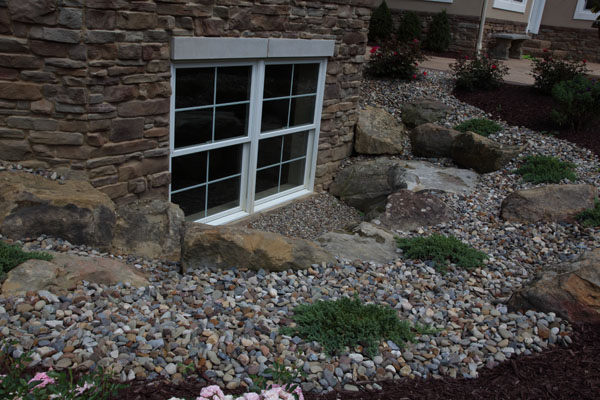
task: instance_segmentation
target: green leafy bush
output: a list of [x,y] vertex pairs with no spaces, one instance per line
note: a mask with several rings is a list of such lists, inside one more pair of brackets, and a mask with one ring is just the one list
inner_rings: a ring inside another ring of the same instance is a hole
[[508,74],[508,67],[504,66],[500,61],[489,58],[487,55],[475,55],[473,56],[466,56],[458,58],[455,63],[450,66],[454,75],[456,89],[472,91],[473,90],[489,90],[494,89],[502,85],[504,76]]
[[296,327],[283,327],[281,333],[292,336],[298,335],[308,341],[316,341],[322,344],[327,352],[332,355],[339,353],[346,346],[353,348],[358,345],[362,345],[366,354],[370,356],[376,354],[380,340],[391,340],[400,346],[407,341],[415,340],[409,322],[400,320],[396,311],[388,306],[370,304],[364,305],[355,294],[354,299],[344,298],[334,301],[318,301],[309,305],[300,305],[295,308],[292,318],[296,323]]
[[470,131],[486,137],[497,132],[501,130],[501,126],[493,121],[483,118],[475,118],[463,122],[455,126],[454,129],[463,132]]
[[52,256],[46,253],[34,252],[25,252],[18,246],[14,245],[10,245],[4,242],[0,241],[0,276],[14,268],[20,264],[30,259],[39,259],[48,261],[52,259]]
[[434,262],[436,269],[444,271],[449,262],[455,263],[459,267],[468,269],[475,268],[482,265],[483,261],[488,258],[486,254],[470,247],[455,237],[451,236],[446,236],[434,234],[428,237],[397,238],[397,244],[404,252],[405,257],[413,259],[430,260]]
[[584,75],[588,70],[586,66],[586,60],[576,60],[569,58],[554,58],[546,49],[543,58],[533,58],[532,74],[535,80],[534,86],[544,93],[551,94],[554,86],[558,83],[571,80],[578,76]]
[[424,45],[428,49],[433,51],[440,52],[447,50],[450,44],[450,26],[446,11],[444,10],[434,16],[429,26]]
[[558,183],[565,179],[575,181],[577,177],[573,169],[576,166],[572,163],[564,162],[554,157],[538,155],[525,157],[523,165],[518,169],[515,172],[523,177],[524,181],[535,183]]
[[392,15],[385,0],[383,0],[377,9],[372,13],[369,25],[368,39],[372,42],[380,42],[389,39],[393,33],[393,24]]
[[420,43],[415,40],[407,43],[399,43],[396,41],[387,41],[380,47],[376,46],[371,49],[371,56],[365,72],[372,76],[409,80],[417,77],[417,64],[425,59],[421,52]]
[[588,227],[600,227],[600,201],[596,198],[594,208],[584,211],[577,215],[577,219],[583,226]]
[[562,126],[567,125],[579,129],[597,120],[600,114],[600,83],[583,76],[576,76],[573,80],[557,83],[552,90],[552,95],[557,107],[552,111],[551,118],[558,124]]
[[422,26],[421,21],[419,17],[416,13],[411,11],[408,11],[403,14],[398,27],[397,34],[398,41],[403,42],[408,42],[414,39],[421,40]]

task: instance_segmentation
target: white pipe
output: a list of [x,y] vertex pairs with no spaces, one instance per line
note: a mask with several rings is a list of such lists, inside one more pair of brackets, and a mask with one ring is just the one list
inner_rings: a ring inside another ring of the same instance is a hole
[[483,4],[481,13],[479,29],[478,33],[478,37],[476,46],[476,50],[477,54],[480,54],[482,49],[483,37],[485,25],[487,10],[488,4],[488,0],[483,0]]

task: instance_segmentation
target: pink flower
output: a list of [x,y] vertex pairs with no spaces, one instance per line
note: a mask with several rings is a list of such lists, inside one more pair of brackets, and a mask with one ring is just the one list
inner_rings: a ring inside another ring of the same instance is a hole
[[413,41],[413,43],[417,43],[420,41],[418,39],[414,38]]
[[419,65],[418,62],[415,62],[414,65],[417,66]]
[[[222,400],[226,399],[226,397],[223,393],[219,386],[215,385],[211,385],[206,387],[201,390],[200,397],[197,397],[196,400]],[[226,396],[229,397],[231,396]]]
[[381,46],[373,46],[370,51],[371,54],[375,53],[380,47]]
[[413,79],[417,79],[417,75],[415,74],[413,74],[412,77]]
[[89,389],[95,386],[93,385],[95,384],[91,383],[85,382],[83,386],[77,386],[76,389],[77,395],[81,395],[82,394]]
[[396,55],[394,56],[398,55],[397,51],[394,51],[393,55]]
[[588,60],[584,59],[582,61],[584,64],[588,62],[586,61]]
[[469,58],[469,56],[467,55],[465,55],[465,59],[468,60]]
[[425,76],[427,76],[427,71],[424,71],[423,74]]
[[497,66],[494,64],[493,63],[491,67],[493,71],[494,70],[497,69]]
[[543,51],[545,53],[549,52],[548,51],[548,49],[544,48]]
[[242,397],[235,400],[261,400],[260,395],[256,393],[247,393]]
[[36,382],[40,381],[39,382],[33,389],[38,388],[42,388],[48,385],[49,384],[53,384],[55,383],[55,379],[50,377],[46,373],[40,372],[42,373],[37,373],[29,382],[29,383]]

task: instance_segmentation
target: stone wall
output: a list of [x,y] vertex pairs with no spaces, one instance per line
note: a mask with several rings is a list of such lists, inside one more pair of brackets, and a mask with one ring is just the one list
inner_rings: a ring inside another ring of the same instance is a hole
[[352,152],[353,127],[357,119],[357,105],[370,15],[374,0],[340,0],[314,1],[262,0],[251,2],[240,0],[152,0],[144,1],[100,0],[0,0],[0,159],[20,162],[28,166],[53,168],[83,177],[118,203],[125,203],[145,197],[166,198],[168,192],[170,83],[170,38],[177,36],[270,37],[336,40],[335,52],[328,65],[317,169],[317,190],[327,187],[340,161]]
[[554,26],[542,25],[537,35],[533,35],[533,39],[550,42],[549,50],[563,52],[575,58],[584,59],[595,62],[600,62],[600,40],[597,29],[591,29],[563,28]]

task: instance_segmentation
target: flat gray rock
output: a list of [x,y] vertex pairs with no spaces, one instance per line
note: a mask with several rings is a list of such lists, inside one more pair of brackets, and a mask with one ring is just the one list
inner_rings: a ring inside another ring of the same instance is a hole
[[440,167],[432,163],[424,161],[407,160],[409,161],[401,161],[401,165],[406,169],[406,177],[407,189],[414,191],[429,190],[439,190],[459,194],[469,194],[474,191],[478,180],[479,174],[473,171],[465,169]]

